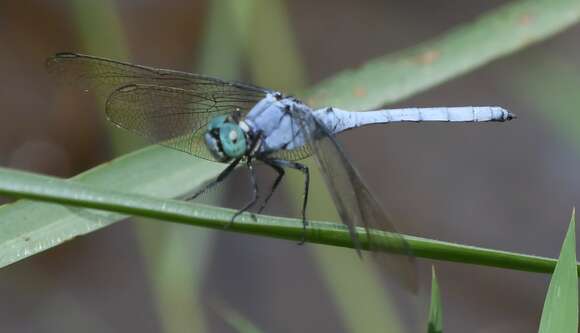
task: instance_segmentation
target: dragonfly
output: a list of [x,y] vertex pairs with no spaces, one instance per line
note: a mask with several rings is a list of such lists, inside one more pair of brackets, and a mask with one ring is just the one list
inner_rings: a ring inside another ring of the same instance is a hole
[[[116,125],[150,139],[154,142],[207,160],[228,164],[217,177],[188,199],[194,199],[209,189],[223,182],[238,165],[245,165],[249,171],[252,188],[251,200],[233,215],[232,222],[242,213],[256,206],[260,198],[256,179],[255,164],[260,162],[272,168],[277,174],[267,195],[257,211],[261,213],[284,178],[286,169],[293,169],[302,173],[304,177],[301,217],[305,236],[308,222],[306,217],[310,179],[309,167],[301,161],[313,155],[317,162],[341,220],[346,226],[359,257],[363,248],[356,229],[361,226],[366,232],[364,249],[375,250],[380,261],[398,273],[405,284],[414,279],[414,259],[407,242],[369,189],[337,140],[336,135],[348,130],[369,125],[402,122],[503,122],[515,118],[512,113],[498,106],[413,108],[389,109],[361,112],[352,112],[333,107],[313,109],[295,97],[273,90],[239,82],[229,81],[203,75],[137,65],[109,59],[74,53],[58,53],[47,60],[47,70],[59,79],[75,83],[85,90],[92,90],[105,99],[105,111],[109,120]],[[384,254],[384,248],[398,249],[400,256]],[[383,231],[379,237],[374,233],[373,229]]]

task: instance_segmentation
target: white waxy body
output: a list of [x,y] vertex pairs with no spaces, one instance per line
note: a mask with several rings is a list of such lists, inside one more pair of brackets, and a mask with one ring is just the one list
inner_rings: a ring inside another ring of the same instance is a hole
[[295,119],[306,119],[313,116],[328,129],[331,134],[337,134],[343,131],[368,125],[396,122],[475,122],[504,121],[512,119],[513,115],[501,107],[447,107],[388,109],[373,111],[357,112],[347,111],[335,108],[329,108],[319,109],[314,111],[306,105],[299,102],[292,98],[283,98],[278,100],[274,95],[268,94],[251,109],[244,120],[245,124],[255,133],[262,132],[263,145],[259,148],[258,153],[268,153],[280,150],[291,150],[301,147],[308,141],[305,136],[307,129],[302,127],[307,124],[314,125],[312,121],[295,121]]

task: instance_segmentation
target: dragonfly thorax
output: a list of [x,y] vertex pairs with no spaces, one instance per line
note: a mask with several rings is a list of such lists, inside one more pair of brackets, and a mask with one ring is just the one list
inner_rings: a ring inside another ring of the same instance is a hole
[[210,121],[206,132],[204,138],[207,147],[215,159],[221,162],[226,162],[243,156],[248,149],[248,143],[247,132],[243,130],[239,123],[237,122],[229,116],[217,116]]

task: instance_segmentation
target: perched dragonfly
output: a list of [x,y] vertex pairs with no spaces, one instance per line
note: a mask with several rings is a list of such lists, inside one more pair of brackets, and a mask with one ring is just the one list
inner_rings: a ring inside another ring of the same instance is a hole
[[[284,95],[280,92],[247,84],[222,80],[208,76],[142,66],[82,54],[60,53],[47,60],[47,70],[62,79],[77,82],[84,89],[92,89],[106,98],[106,115],[114,124],[147,137],[162,145],[205,159],[229,164],[216,178],[191,198],[193,198],[226,179],[238,164],[243,163],[249,169],[252,186],[252,199],[232,217],[232,221],[240,214],[255,206],[259,198],[254,166],[258,160],[276,171],[277,177],[258,211],[262,211],[279,185],[287,168],[296,169],[304,174],[304,190],[301,213],[304,229],[307,225],[306,212],[308,200],[310,175],[308,167],[298,161],[313,155],[318,162],[341,219],[347,227],[359,256],[362,247],[356,232],[356,226],[362,226],[367,232],[365,249],[384,248],[386,243],[394,248],[408,249],[407,244],[363,181],[334,136],[347,130],[368,125],[396,122],[469,122],[506,121],[512,119],[514,115],[499,107],[450,107],[391,109],[362,112],[352,112],[330,107],[314,110],[296,98]],[[392,270],[412,277],[414,269],[412,254],[407,250],[403,250],[404,256],[379,256],[397,261]],[[382,237],[374,237],[370,229],[387,231]]]

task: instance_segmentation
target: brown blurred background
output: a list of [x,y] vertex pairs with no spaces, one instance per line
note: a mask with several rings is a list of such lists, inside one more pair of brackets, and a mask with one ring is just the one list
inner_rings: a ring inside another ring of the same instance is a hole
[[[106,2],[104,15],[96,1],[25,0],[0,2],[0,165],[67,178],[110,159],[119,151],[112,147],[111,130],[99,105],[90,99],[60,93],[44,70],[44,59],[58,51],[74,51],[121,59],[127,57],[135,63],[237,78],[293,93],[345,69],[355,67],[374,57],[416,45],[499,6],[507,1],[304,1],[255,1],[253,31],[266,31],[273,11],[287,19],[301,74],[291,73],[293,80],[261,73],[254,59],[233,54],[224,21],[232,14],[216,13],[226,1],[151,0]],[[150,221],[127,220],[0,270],[0,329],[4,332],[124,332],[184,332],[188,331],[235,332],[224,318],[224,308],[232,309],[265,332],[323,332],[374,331],[424,332],[428,301],[428,287],[416,298],[394,290],[393,306],[399,309],[385,328],[371,322],[363,329],[358,323],[375,304],[341,289],[339,274],[361,285],[350,263],[356,261],[354,253],[311,245],[299,246],[291,242],[226,233]],[[516,113],[520,119],[507,124],[477,125],[402,125],[369,128],[347,133],[341,139],[354,162],[385,206],[407,224],[405,230],[422,237],[545,256],[557,256],[573,206],[580,201],[580,137],[578,130],[579,26],[550,39],[402,102],[398,106],[501,105]],[[450,332],[525,332],[536,331],[549,276],[459,264],[436,262],[443,298],[445,329]],[[154,241],[166,259],[152,263],[145,250]],[[428,286],[431,261],[419,260],[422,286]],[[268,213],[287,213],[284,195],[279,195]],[[318,251],[335,251],[334,258],[347,258],[332,267]],[[207,37],[222,27],[223,40]],[[272,40],[265,39],[250,47],[267,47]],[[226,195],[226,199],[233,207],[240,200]],[[152,230],[159,232],[163,239],[151,240]],[[162,268],[169,260],[176,271]],[[283,72],[287,59],[280,59],[278,64]]]

